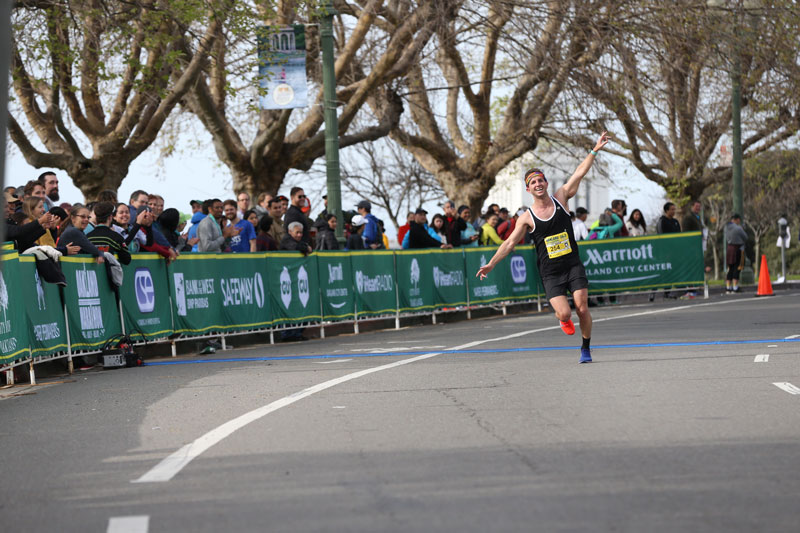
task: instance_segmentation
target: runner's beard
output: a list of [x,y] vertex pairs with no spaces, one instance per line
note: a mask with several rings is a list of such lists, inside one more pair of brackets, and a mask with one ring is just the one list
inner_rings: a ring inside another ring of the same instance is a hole
[[55,201],[53,202],[59,201],[60,197],[59,194],[58,189],[54,189],[47,195],[50,200]]

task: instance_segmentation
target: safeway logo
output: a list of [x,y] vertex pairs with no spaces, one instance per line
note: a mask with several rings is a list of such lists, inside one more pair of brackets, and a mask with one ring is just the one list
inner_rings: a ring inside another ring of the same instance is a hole
[[137,268],[134,277],[134,287],[138,308],[141,313],[149,313],[154,311],[155,301],[155,292],[153,280],[150,272],[148,268]]
[[513,282],[519,284],[525,283],[527,278],[526,265],[524,259],[520,256],[512,256],[510,264],[511,274]]
[[652,244],[642,244],[640,247],[619,249],[606,249],[602,251],[592,248],[587,249],[587,259],[584,264],[588,266],[593,264],[600,265],[610,262],[626,261],[630,261],[648,259],[653,259],[653,251]]

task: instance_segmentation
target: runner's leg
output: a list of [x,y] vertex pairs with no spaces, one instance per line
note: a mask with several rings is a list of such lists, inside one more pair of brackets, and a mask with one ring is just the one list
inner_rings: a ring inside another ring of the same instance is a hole
[[588,289],[577,289],[573,294],[573,298],[576,310],[580,323],[581,334],[583,338],[590,339],[592,330],[592,319],[588,305]]
[[563,295],[559,295],[549,299],[551,307],[559,321],[566,322],[570,320],[571,314],[571,309],[567,297]]

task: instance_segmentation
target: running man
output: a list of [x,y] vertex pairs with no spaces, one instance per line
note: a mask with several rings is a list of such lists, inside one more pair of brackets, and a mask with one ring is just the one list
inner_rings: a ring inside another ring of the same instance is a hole
[[591,167],[598,152],[604,148],[609,141],[608,132],[603,132],[593,149],[563,186],[552,195],[548,194],[548,182],[543,172],[535,167],[527,171],[524,176],[526,189],[534,198],[533,204],[518,218],[516,226],[510,237],[504,241],[490,261],[478,270],[476,276],[483,280],[495,266],[514,249],[514,243],[521,241],[524,231],[530,231],[537,255],[537,264],[548,300],[560,322],[561,328],[567,335],[574,335],[575,329],[567,296],[567,289],[572,294],[583,340],[581,350],[580,363],[592,362],[590,347],[592,320],[588,306],[588,282],[583,264],[580,259],[569,213],[568,200],[576,195],[581,181]]

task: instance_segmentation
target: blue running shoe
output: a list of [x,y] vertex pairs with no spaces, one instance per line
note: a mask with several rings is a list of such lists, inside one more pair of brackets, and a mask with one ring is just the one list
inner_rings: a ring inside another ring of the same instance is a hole
[[582,348],[581,349],[581,355],[579,363],[591,363],[592,361],[590,349]]

